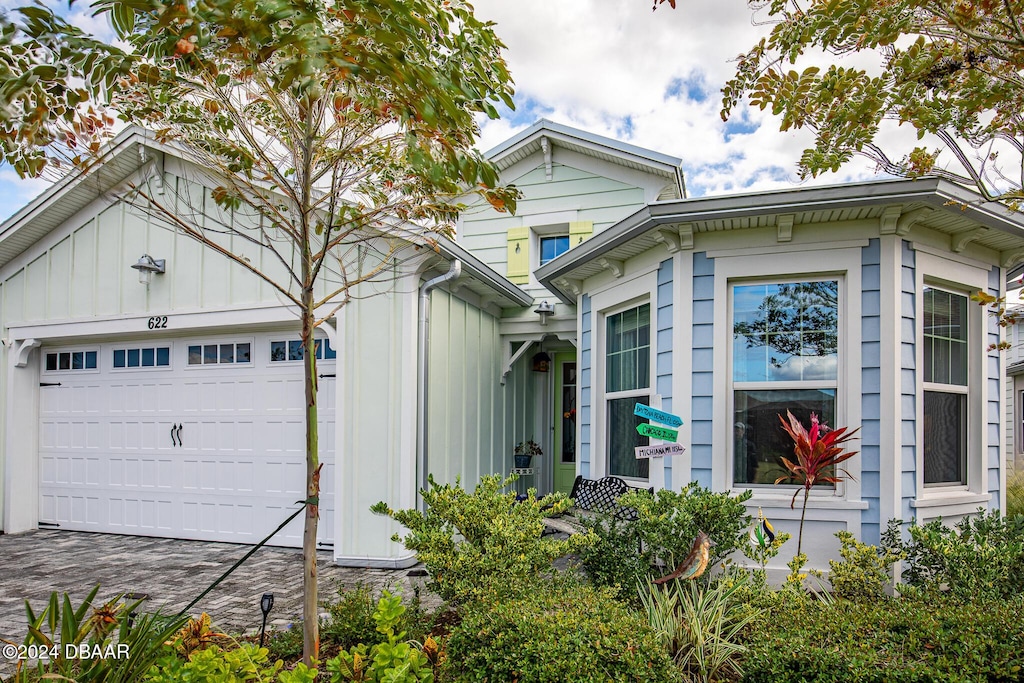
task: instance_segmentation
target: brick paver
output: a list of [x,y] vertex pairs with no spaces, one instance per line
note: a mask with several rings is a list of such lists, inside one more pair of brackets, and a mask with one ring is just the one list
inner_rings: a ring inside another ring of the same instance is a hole
[[[29,600],[37,614],[46,604],[52,591],[67,592],[76,607],[92,587],[100,583],[100,601],[118,594],[136,593],[149,595],[143,609],[176,614],[249,550],[249,546],[217,543],[52,530],[39,530],[21,534],[0,536],[0,638],[21,643],[26,633],[25,599]],[[276,601],[267,623],[280,626],[296,621],[302,613],[302,563],[301,550],[263,547],[189,612],[196,615],[208,611],[217,629],[236,634],[259,628],[261,617],[259,604],[262,593],[273,592]],[[422,587],[421,571],[395,570],[344,568],[333,564],[329,552],[319,553],[319,591],[321,600],[335,595],[338,587],[368,584],[376,591],[386,587],[411,597],[415,585]],[[437,606],[437,598],[422,592],[425,606]]]

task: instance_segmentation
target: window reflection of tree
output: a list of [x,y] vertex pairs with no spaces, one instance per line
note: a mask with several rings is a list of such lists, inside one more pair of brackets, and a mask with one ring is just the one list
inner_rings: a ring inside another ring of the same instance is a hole
[[[758,308],[758,315],[752,322],[738,321],[734,322],[734,335],[744,337],[748,348],[763,346],[768,346],[787,356],[829,356],[837,353],[838,341],[836,331],[838,327],[838,280],[778,284],[776,292],[765,296]],[[785,361],[770,356],[769,361],[774,367],[780,367]]]

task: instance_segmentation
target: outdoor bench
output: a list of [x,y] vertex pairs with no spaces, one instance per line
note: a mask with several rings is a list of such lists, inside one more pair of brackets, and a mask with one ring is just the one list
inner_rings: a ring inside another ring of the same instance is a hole
[[568,533],[578,533],[581,529],[579,521],[580,513],[596,512],[610,515],[619,520],[634,521],[639,517],[635,509],[617,504],[617,498],[630,491],[647,491],[653,495],[654,488],[632,487],[619,477],[607,476],[597,480],[587,479],[578,474],[568,497],[574,502],[567,515],[576,519],[565,520],[547,518],[544,523],[551,529]]

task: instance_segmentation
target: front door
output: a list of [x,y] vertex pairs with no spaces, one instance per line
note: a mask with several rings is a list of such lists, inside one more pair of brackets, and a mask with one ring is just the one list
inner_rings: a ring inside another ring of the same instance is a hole
[[555,367],[554,444],[553,487],[555,491],[570,492],[576,476],[576,410],[577,366],[575,353],[556,353],[554,360]]

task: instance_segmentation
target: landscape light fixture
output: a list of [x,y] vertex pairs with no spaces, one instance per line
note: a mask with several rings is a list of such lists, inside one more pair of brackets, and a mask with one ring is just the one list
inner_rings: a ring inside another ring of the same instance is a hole
[[165,267],[166,263],[165,259],[153,259],[149,254],[143,254],[137,262],[130,267],[139,271],[139,282],[144,285],[148,286],[152,279],[154,273],[161,274],[165,273]]
[[540,316],[541,326],[546,325],[548,317],[554,314],[555,310],[554,305],[549,303],[545,299],[534,312]]
[[274,597],[273,593],[263,593],[260,603],[260,607],[262,614],[262,622],[260,636],[260,647],[264,647],[265,631],[268,616],[274,604]]

